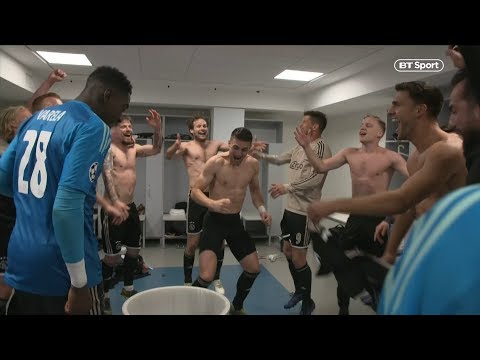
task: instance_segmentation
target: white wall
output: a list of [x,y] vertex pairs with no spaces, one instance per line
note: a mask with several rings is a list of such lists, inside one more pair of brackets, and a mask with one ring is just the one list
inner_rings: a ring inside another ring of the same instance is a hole
[[[303,118],[303,112],[293,112],[285,114],[281,114],[277,117],[278,121],[283,121],[283,151],[286,151],[293,147],[297,145],[297,143],[294,137],[294,131],[296,127],[301,121]],[[274,173],[279,175],[279,178],[275,178],[269,179],[270,184],[275,183],[288,183],[288,164],[279,166],[282,170]],[[285,208],[287,204],[287,200],[286,196],[282,196],[282,202],[281,206]],[[277,165],[270,164],[269,167],[277,167]],[[279,155],[280,151],[272,154]],[[278,201],[272,202],[277,204],[280,202]]]
[[25,66],[2,51],[0,51],[0,78],[8,81],[32,93],[36,90],[41,82],[39,78],[33,75],[31,70]]
[[[404,72],[397,72],[394,68],[394,62],[398,59],[426,59],[445,58],[444,51],[441,46],[395,46],[386,48],[381,51],[382,55],[375,53],[355,63],[357,67],[364,68],[364,70],[327,86],[323,86],[307,95],[305,107],[309,109],[314,109],[322,107],[372,93],[389,88],[394,84],[401,82],[418,80],[427,78],[431,78],[432,73]],[[454,67],[451,61],[444,61],[444,67],[442,74],[451,74],[453,77]]]
[[230,140],[231,134],[233,130],[239,127],[243,127],[245,119],[245,109],[218,108],[216,107],[212,109],[211,114],[212,121],[210,126],[211,128],[212,139],[219,140],[227,142]]
[[[205,107],[246,108],[263,110],[284,111],[304,109],[304,102],[303,95],[292,91],[263,91],[259,94],[254,90],[239,89],[224,87],[219,87],[214,90],[211,86],[203,85],[178,84],[171,86],[171,82],[167,81],[132,80],[133,91],[131,101],[133,103],[142,104],[157,104],[157,106],[180,107],[186,106]],[[71,81],[64,81],[57,84],[54,91],[58,93],[65,99],[72,99],[77,97],[80,93],[85,85],[86,76],[74,75],[68,75]]]

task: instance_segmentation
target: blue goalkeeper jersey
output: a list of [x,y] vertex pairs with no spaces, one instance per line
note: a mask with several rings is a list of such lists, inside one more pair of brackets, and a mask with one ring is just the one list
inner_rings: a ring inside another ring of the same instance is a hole
[[382,292],[378,310],[378,314],[405,314],[409,315],[428,314],[446,315],[461,314],[480,314],[480,273],[478,269],[480,262],[480,237],[479,233],[480,211],[480,186],[473,185],[458,190],[444,197],[413,225],[407,238],[404,252],[387,276]]
[[13,167],[13,186],[14,200],[17,211],[16,223],[10,239],[8,251],[8,266],[4,280],[15,289],[43,296],[67,296],[70,286],[70,277],[55,237],[52,219],[52,213],[58,186],[85,193],[84,214],[85,263],[89,288],[97,285],[102,282],[101,265],[98,253],[98,244],[93,227],[93,209],[96,199],[96,184],[102,168],[104,159],[110,146],[110,129],[85,103],[78,101],[71,101],[61,105],[47,108],[36,113],[21,125],[16,136],[3,156],[1,165],[4,172]]

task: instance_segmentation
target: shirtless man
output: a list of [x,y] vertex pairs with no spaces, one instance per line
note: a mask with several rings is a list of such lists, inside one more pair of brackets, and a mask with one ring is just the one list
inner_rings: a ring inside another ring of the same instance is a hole
[[[189,178],[189,185],[191,190],[201,173],[207,160],[214,156],[220,151],[229,151],[229,144],[216,140],[208,140],[208,125],[204,117],[200,116],[196,116],[186,122],[194,141],[186,142],[181,142],[180,135],[177,133],[177,139],[175,143],[166,150],[166,158],[170,160],[176,155],[182,156]],[[198,246],[200,235],[202,229],[203,219],[207,209],[194,201],[189,193],[187,212],[187,243],[184,254],[184,284],[188,286],[192,284],[192,272],[195,256],[195,252]],[[220,272],[224,256],[224,246],[222,250],[217,253],[217,264],[216,271],[213,283],[216,292],[223,294],[225,292],[220,279]],[[261,150],[265,150],[265,142],[253,142],[254,148]],[[208,190],[206,187],[204,191],[208,197]]]
[[[412,226],[407,239],[407,245],[403,254],[388,275],[383,288],[379,310],[380,314],[435,315],[464,315],[480,314],[479,298],[480,280],[478,269],[479,258],[478,225],[480,210],[480,186],[467,186],[444,197],[421,219]],[[451,122],[464,138],[464,151],[468,170],[467,185],[480,182],[480,67],[478,66],[480,58],[480,46],[460,46],[462,52],[457,51],[452,45],[449,49],[449,54],[457,67],[461,68],[451,80],[452,90],[450,96]],[[464,70],[465,64],[469,72]]]
[[461,139],[455,134],[449,134],[441,130],[436,119],[443,104],[443,97],[439,89],[421,82],[415,81],[395,85],[396,94],[389,112],[398,124],[398,139],[411,141],[416,148],[415,152],[410,156],[407,162],[407,168],[410,176],[399,189],[367,196],[312,203],[309,209],[309,213],[314,223],[334,212],[342,212],[354,214],[378,216],[400,214],[396,218],[396,222],[387,244],[383,259],[390,263],[394,262],[398,246],[415,219],[423,214],[440,198],[450,192],[464,185],[467,172],[463,155]]
[[[154,130],[152,145],[140,145],[132,143],[132,122],[130,116],[122,116],[117,123],[111,129],[111,136],[112,140],[110,156],[112,156],[113,165],[111,169],[105,168],[103,174],[104,178],[106,199],[113,204],[120,202],[128,205],[129,216],[125,221],[121,222],[113,218],[102,209],[101,213],[102,221],[102,234],[105,257],[102,264],[104,282],[105,298],[108,298],[108,291],[111,286],[111,282],[114,265],[118,262],[122,245],[126,246],[127,250],[124,261],[124,286],[120,294],[128,298],[136,293],[133,284],[134,272],[136,268],[140,249],[142,232],[137,208],[133,201],[136,182],[136,157],[142,156],[152,156],[160,153],[163,142],[161,120],[160,115],[154,110],[149,110],[150,115],[146,117],[147,122]],[[105,303],[106,310],[108,310],[109,299]],[[106,163],[110,160],[107,154]],[[111,189],[110,184],[115,188]]]
[[450,107],[451,113],[450,118],[450,122],[453,128],[462,135],[464,143],[464,151],[468,173],[466,183],[468,185],[480,183],[480,103],[475,97],[472,82],[465,69],[460,69],[454,76],[451,81],[452,89],[450,96]]
[[[350,168],[353,198],[386,192],[388,189],[395,170],[408,177],[406,162],[400,154],[379,146],[379,142],[385,132],[385,124],[378,116],[366,115],[362,121],[359,133],[361,148],[345,148],[332,157],[325,159],[320,159],[308,145],[311,141],[311,134],[306,134],[298,127],[295,132],[295,137],[300,146],[302,146],[309,161],[318,173],[324,173],[347,164]],[[382,256],[385,246],[381,238],[378,243],[373,241],[375,228],[385,217],[380,216],[350,215],[344,231],[340,237],[338,245],[343,252],[356,246],[375,256]],[[340,280],[337,289],[338,304],[340,308],[339,315],[348,315],[349,295],[343,288]],[[337,278],[342,278],[343,275],[348,276],[348,272],[344,274],[335,269],[334,273]],[[328,263],[328,259],[322,257],[322,263]]]
[[[243,303],[260,271],[259,261],[254,242],[244,228],[239,214],[244,203],[247,187],[249,187],[253,203],[259,211],[262,220],[266,225],[271,225],[271,216],[265,208],[258,177],[259,171],[259,162],[249,155],[252,143],[252,133],[247,128],[237,128],[232,132],[229,152],[219,154],[214,156],[207,161],[191,190],[191,195],[194,201],[209,209],[205,215],[204,226],[200,242],[200,275],[192,285],[207,288],[214,278],[217,262],[217,255],[221,250],[225,238],[233,254],[244,269],[237,282],[237,292],[234,298],[232,312],[234,314],[244,314]],[[211,189],[208,197],[204,192],[206,188]]]
[[60,69],[54,69],[49,75],[47,79],[43,82],[28,101],[26,106],[30,110],[32,114],[43,109],[47,107],[59,105],[63,104],[63,103],[59,95],[49,91],[56,83],[64,80],[67,76],[66,72]]

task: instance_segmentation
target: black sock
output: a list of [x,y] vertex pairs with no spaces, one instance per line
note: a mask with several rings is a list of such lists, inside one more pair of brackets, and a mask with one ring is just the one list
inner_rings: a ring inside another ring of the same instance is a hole
[[112,275],[113,277],[113,267],[112,267],[108,265],[103,261],[102,262],[102,274],[103,280],[104,292],[107,293],[113,286]]
[[348,309],[349,307],[350,298],[348,294],[341,286],[341,285],[338,284],[337,287],[337,299],[338,305],[340,309]]
[[190,256],[185,253],[183,258],[184,262],[184,282],[187,283],[192,283],[192,271],[194,263],[195,258],[195,254],[192,256]]
[[196,282],[193,282],[192,286],[197,287],[208,288],[211,282],[209,282],[203,279],[199,276],[195,281]]
[[311,298],[311,292],[312,274],[311,270],[308,264],[308,262],[307,264],[301,268],[296,270],[298,281],[299,289],[303,294],[303,302],[305,302]]
[[292,276],[295,288],[295,293],[299,293],[300,290],[299,287],[297,272],[293,263],[292,259],[287,259],[290,272]]
[[8,302],[8,299],[0,299],[0,316],[2,315],[6,315],[6,306]]
[[221,268],[223,264],[224,256],[224,247],[217,255],[217,264],[214,280],[218,280],[220,278],[220,274]]
[[133,285],[134,273],[138,262],[137,257],[131,257],[127,255],[125,255],[124,262],[124,287]]
[[239,278],[237,282],[237,292],[234,298],[233,303],[235,310],[242,310],[244,301],[248,295],[253,284],[255,280],[259,273],[251,273],[243,271]]

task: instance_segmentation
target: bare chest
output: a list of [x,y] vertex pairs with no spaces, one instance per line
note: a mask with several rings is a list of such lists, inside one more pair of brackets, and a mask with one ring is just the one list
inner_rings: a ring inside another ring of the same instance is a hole
[[215,144],[208,144],[207,146],[203,147],[193,142],[188,145],[187,161],[194,162],[199,162],[204,163],[213,156],[217,154],[218,150],[218,146]]
[[367,177],[371,178],[388,174],[392,172],[391,161],[385,155],[377,154],[354,154],[347,158],[351,171],[352,175],[363,178]]
[[425,164],[425,160],[428,150],[420,154],[416,151],[410,156],[407,162],[407,168],[410,175],[411,176],[421,169],[424,165]]
[[115,171],[123,171],[131,169],[135,171],[136,163],[136,150],[133,148],[129,148],[126,152],[122,151],[118,149],[114,149],[113,154],[113,167]]
[[243,189],[250,183],[254,174],[253,170],[251,168],[242,166],[236,167],[224,166],[216,175],[216,182],[223,187]]

